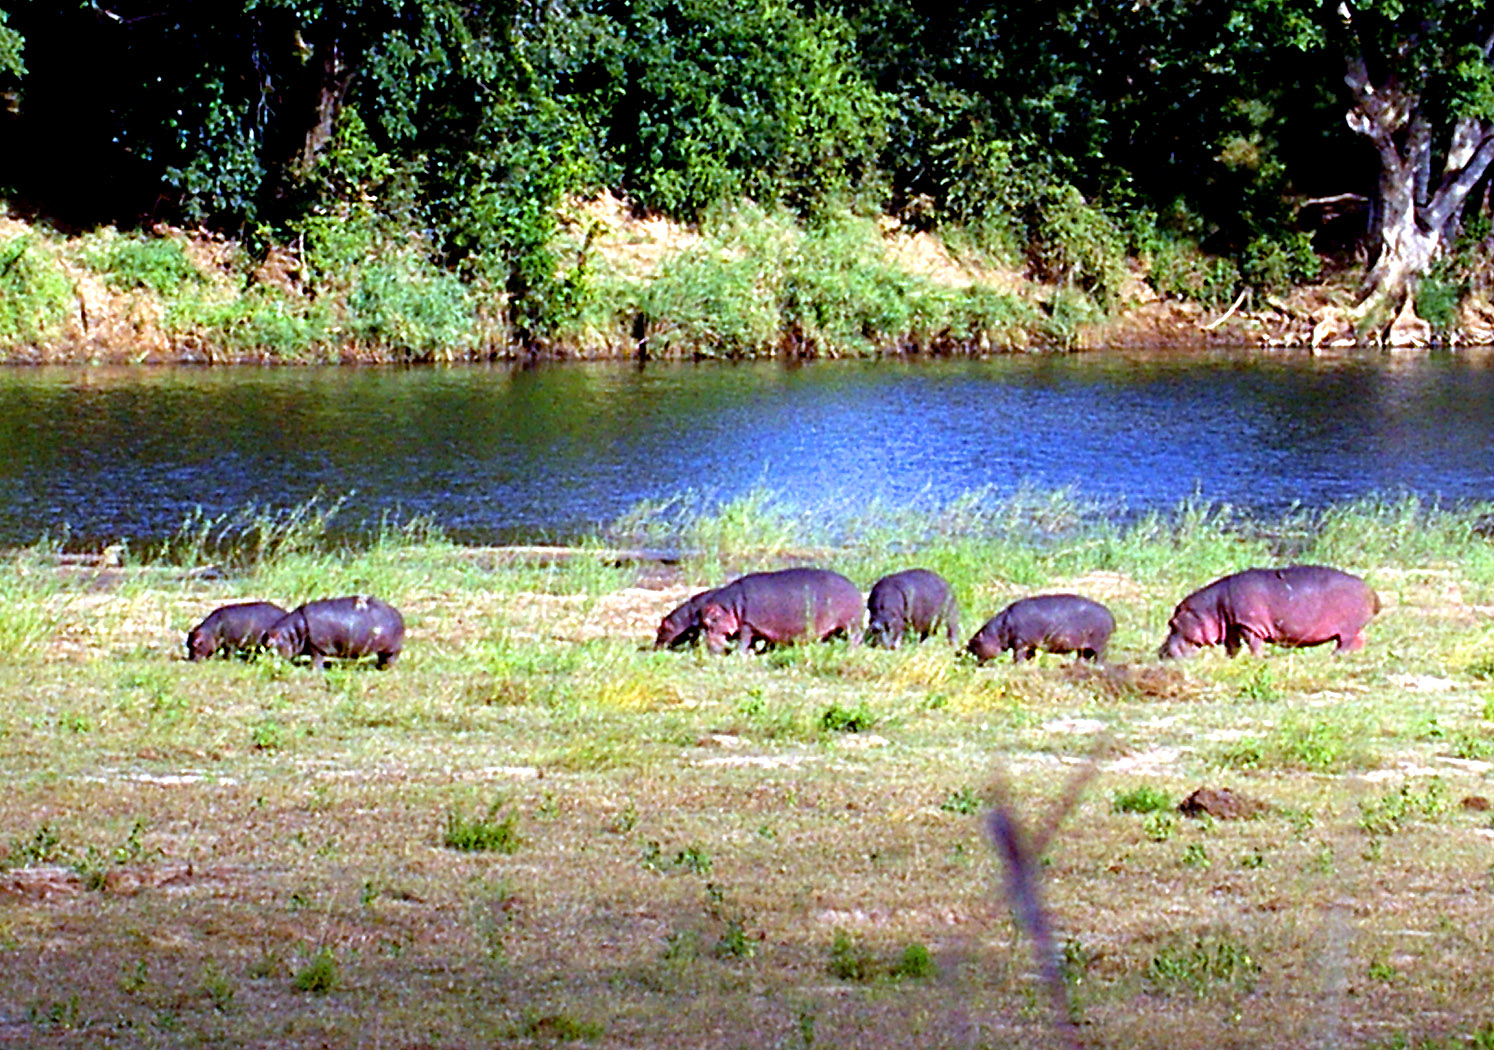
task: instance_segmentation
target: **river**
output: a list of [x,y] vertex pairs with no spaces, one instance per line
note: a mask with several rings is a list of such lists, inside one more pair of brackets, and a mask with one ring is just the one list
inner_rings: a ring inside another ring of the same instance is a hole
[[160,541],[196,513],[209,518],[343,500],[336,524],[357,534],[385,520],[429,519],[463,543],[563,540],[595,531],[640,503],[692,492],[708,504],[761,488],[792,509],[819,510],[830,523],[871,503],[940,505],[971,490],[1066,489],[1119,515],[1173,507],[1194,495],[1262,514],[1377,495],[1414,493],[1448,502],[1494,499],[1494,357],[1461,355],[1315,357],[1305,354],[1102,352],[1078,355],[874,362],[577,364],[441,368],[202,368],[188,366],[0,369],[0,544],[11,546],[50,536],[79,547]]

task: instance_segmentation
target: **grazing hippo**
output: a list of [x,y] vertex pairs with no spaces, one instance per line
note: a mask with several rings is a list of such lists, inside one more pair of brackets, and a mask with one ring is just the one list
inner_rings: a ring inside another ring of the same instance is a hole
[[375,654],[377,666],[382,669],[393,663],[400,653],[404,636],[404,624],[401,614],[393,607],[375,598],[361,595],[307,602],[281,618],[269,631],[265,644],[289,660],[302,655],[310,657],[313,668],[323,668],[328,657],[352,659]]
[[950,644],[955,645],[958,633],[958,608],[947,581],[935,572],[925,569],[911,569],[883,577],[873,585],[867,600],[869,643],[896,650],[906,631],[916,632],[919,642],[923,641],[940,626],[944,627]]
[[660,621],[653,648],[681,648],[697,641],[700,631],[699,614],[706,601],[716,591],[706,590],[693,595],[670,612]]
[[860,591],[849,579],[831,571],[807,567],[745,575],[711,593],[700,610],[699,623],[710,653],[722,654],[731,635],[739,635],[737,651],[745,655],[757,639],[772,645],[792,642],[805,638],[821,641],[834,634],[846,634],[854,645],[860,642],[864,605]]
[[267,632],[287,613],[283,608],[268,602],[245,602],[220,606],[189,631],[186,637],[186,655],[188,660],[201,660],[220,653],[225,656],[236,654],[250,656],[265,648]]
[[986,623],[969,641],[966,648],[982,664],[1008,649],[1012,650],[1014,662],[1029,660],[1040,650],[1056,653],[1075,652],[1080,659],[1101,660],[1115,625],[1113,616],[1104,605],[1074,594],[1054,594],[1029,597],[1013,602]]
[[1362,578],[1324,566],[1295,565],[1282,568],[1250,569],[1221,578],[1185,597],[1176,607],[1169,623],[1169,633],[1157,653],[1160,659],[1176,658],[1222,641],[1229,656],[1234,657],[1245,643],[1255,655],[1260,655],[1265,642],[1292,647],[1307,647],[1334,641],[1338,652],[1357,650],[1365,646],[1364,627],[1380,609],[1380,599]]

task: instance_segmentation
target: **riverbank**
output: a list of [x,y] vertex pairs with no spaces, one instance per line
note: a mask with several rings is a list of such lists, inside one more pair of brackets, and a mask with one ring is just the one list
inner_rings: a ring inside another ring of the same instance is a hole
[[1494,342],[1494,307],[1469,299],[1427,321],[1410,312],[1381,332],[1357,333],[1349,315],[1354,293],[1350,278],[1278,295],[1233,296],[1232,285],[1211,283],[1209,260],[1182,252],[1156,259],[1111,260],[1103,291],[1033,279],[1015,264],[895,223],[841,215],[808,227],[784,215],[748,209],[700,228],[635,215],[606,195],[570,206],[552,253],[560,262],[565,302],[550,305],[544,330],[517,326],[504,291],[426,264],[394,272],[375,260],[345,259],[333,270],[303,243],[250,247],[221,237],[166,227],[129,235],[108,228],[67,236],[15,217],[0,217],[0,360],[31,363],[94,362],[410,362],[552,358],[617,359],[789,356],[820,357],[1061,351],[1120,346],[1212,345],[1343,349],[1359,345],[1413,348]]
[[[26,1044],[148,1046],[278,1041],[324,1045],[797,1045],[1031,1045],[1057,1035],[983,825],[999,799],[1034,830],[1048,827],[1072,777],[1088,775],[1037,869],[1086,1045],[1295,1047],[1332,1033],[1344,1045],[1460,1047],[1489,1037],[1493,952],[1484,933],[1494,712],[1487,652],[1494,606],[1494,554],[1483,534],[1487,506],[1448,513],[1403,500],[1254,525],[1209,509],[1117,527],[1033,512],[897,526],[818,557],[862,585],[915,560],[947,575],[965,610],[964,636],[1014,596],[1071,589],[1106,601],[1119,623],[1106,671],[1051,658],[976,668],[936,643],[890,652],[825,644],[744,660],[648,649],[658,617],[689,592],[745,570],[793,561],[813,537],[783,522],[729,517],[695,521],[683,562],[621,559],[606,536],[568,556],[498,556],[406,530],[353,550],[255,538],[227,548],[182,547],[149,562],[60,562],[50,546],[12,552],[0,566],[0,829],[0,1031]],[[1152,657],[1174,601],[1218,573],[1284,558],[1330,562],[1368,577],[1383,599],[1364,651],[1337,659],[1323,649],[1159,664]],[[183,632],[221,602],[373,591],[405,610],[407,650],[389,672],[341,666],[321,675],[271,659],[190,664],[180,658]],[[1189,816],[1176,807],[1199,786],[1232,791],[1242,808]]]

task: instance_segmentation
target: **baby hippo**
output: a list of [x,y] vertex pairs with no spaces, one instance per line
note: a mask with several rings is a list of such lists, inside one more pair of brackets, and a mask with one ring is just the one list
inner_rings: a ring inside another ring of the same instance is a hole
[[1012,650],[1014,663],[1031,659],[1038,650],[1056,653],[1075,652],[1080,659],[1101,660],[1115,625],[1113,616],[1105,606],[1075,594],[1054,594],[1024,598],[1012,603],[985,624],[969,641],[967,649],[982,664],[1008,649]]
[[955,645],[958,634],[958,608],[948,583],[938,574],[928,569],[910,569],[883,577],[874,584],[868,596],[868,643],[896,650],[906,633],[912,632],[920,642],[942,626],[950,644]]
[[697,642],[700,632],[700,611],[716,591],[708,590],[696,593],[668,613],[661,621],[657,630],[654,648],[681,648]]
[[376,656],[376,666],[381,669],[393,663],[401,651],[405,628],[401,614],[393,607],[375,598],[361,595],[307,602],[280,619],[268,632],[265,644],[287,659],[308,656],[314,669],[324,668],[328,657],[354,659],[368,655]]
[[189,631],[186,637],[186,658],[193,661],[205,659],[218,654],[251,656],[264,649],[267,632],[287,613],[284,609],[270,602],[244,602],[219,607]]

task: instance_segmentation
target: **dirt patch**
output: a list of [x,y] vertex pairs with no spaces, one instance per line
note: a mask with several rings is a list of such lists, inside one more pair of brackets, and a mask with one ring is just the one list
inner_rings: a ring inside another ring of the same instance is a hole
[[588,244],[617,269],[641,277],[652,277],[658,273],[665,259],[699,243],[701,239],[699,233],[682,224],[656,216],[635,215],[628,204],[607,190],[600,195],[585,202],[573,202],[573,225]]
[[1271,807],[1264,802],[1238,794],[1228,788],[1199,787],[1178,805],[1178,811],[1186,816],[1195,817],[1207,816],[1221,820],[1256,818],[1271,813]]
[[1113,700],[1138,698],[1168,701],[1202,698],[1202,694],[1181,671],[1174,668],[1155,665],[1136,665],[1116,663],[1092,664],[1077,661],[1063,668],[1062,676],[1070,681],[1088,686],[1107,699]]

